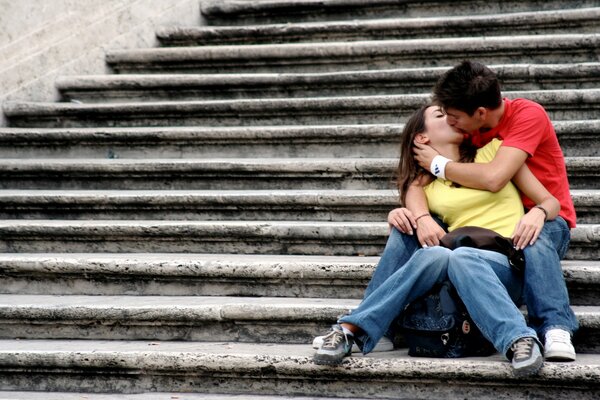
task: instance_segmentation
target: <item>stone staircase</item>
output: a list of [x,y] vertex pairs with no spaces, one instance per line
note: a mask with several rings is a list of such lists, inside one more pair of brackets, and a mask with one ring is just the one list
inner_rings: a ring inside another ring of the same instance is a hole
[[[110,52],[106,61],[115,73],[104,76],[64,76],[55,82],[64,101],[55,103],[7,102],[3,106],[9,127],[0,128],[0,388],[0,398],[82,398],[65,392],[86,393],[84,398],[107,398],[97,393],[121,393],[116,398],[244,399],[303,398],[512,398],[595,399],[600,395],[600,85],[600,1],[528,1],[340,0],[256,1],[224,0],[201,2],[206,27],[163,27],[156,31],[162,47]],[[351,357],[339,369],[312,364],[311,337],[325,331],[335,318],[358,304],[387,238],[386,215],[398,202],[391,180],[404,118],[423,102],[440,73],[466,57],[481,60],[496,69],[508,97],[526,97],[543,103],[554,121],[566,160],[578,221],[563,269],[581,328],[575,340],[579,359],[573,363],[546,363],[538,377],[517,380],[501,356],[453,360],[410,358],[404,350]]]

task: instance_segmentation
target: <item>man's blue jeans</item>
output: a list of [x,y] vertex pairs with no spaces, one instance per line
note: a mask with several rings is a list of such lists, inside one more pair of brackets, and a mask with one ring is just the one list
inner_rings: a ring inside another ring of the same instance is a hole
[[527,306],[529,323],[542,339],[547,330],[554,328],[559,328],[574,333],[578,328],[578,321],[569,304],[569,297],[561,267],[560,262],[567,252],[570,240],[570,229],[563,218],[559,217],[554,220],[546,222],[540,235],[534,245],[525,247],[524,251],[526,262],[524,277],[525,286],[523,296],[523,303]]

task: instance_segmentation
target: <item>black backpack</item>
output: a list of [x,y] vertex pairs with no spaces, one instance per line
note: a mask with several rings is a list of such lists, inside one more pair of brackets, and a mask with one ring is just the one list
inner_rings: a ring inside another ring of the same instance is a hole
[[410,356],[448,358],[453,358],[475,356],[488,356],[496,352],[492,344],[485,338],[469,316],[467,310],[450,281],[446,281],[441,284],[437,285],[425,295],[416,299],[407,306],[397,321],[399,328],[408,346]]

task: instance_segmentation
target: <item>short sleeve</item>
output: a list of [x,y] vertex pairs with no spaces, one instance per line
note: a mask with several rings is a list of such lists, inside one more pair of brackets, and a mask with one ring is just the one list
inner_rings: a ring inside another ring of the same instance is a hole
[[502,132],[503,142],[502,146],[507,146],[517,148],[526,152],[530,156],[534,155],[539,145],[544,139],[548,129],[549,119],[546,113],[542,107],[533,103],[516,111],[509,126]]

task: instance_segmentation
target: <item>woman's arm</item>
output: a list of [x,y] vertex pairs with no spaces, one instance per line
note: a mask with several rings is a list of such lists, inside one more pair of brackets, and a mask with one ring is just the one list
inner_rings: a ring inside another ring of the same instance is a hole
[[560,203],[541,183],[533,174],[528,167],[524,163],[512,179],[521,192],[543,209],[535,207],[531,209],[524,215],[516,226],[512,236],[516,249],[522,249],[528,245],[533,244],[539,235],[546,220],[551,220],[557,217],[560,211]]
[[417,237],[421,246],[434,246],[439,245],[439,241],[446,233],[429,213],[427,199],[423,188],[426,184],[430,183],[431,179],[425,178],[417,178],[410,186],[407,192],[406,201],[406,207],[413,212],[415,222],[413,225],[417,232]]

